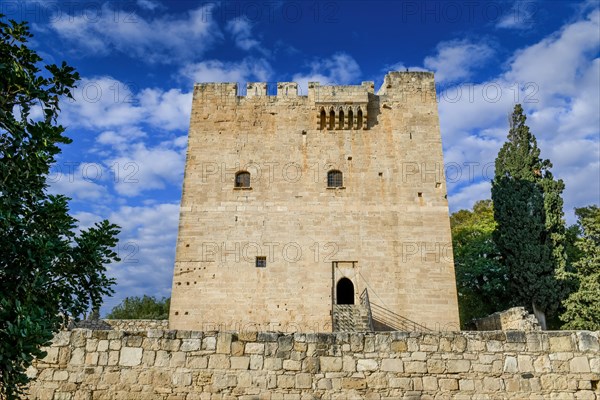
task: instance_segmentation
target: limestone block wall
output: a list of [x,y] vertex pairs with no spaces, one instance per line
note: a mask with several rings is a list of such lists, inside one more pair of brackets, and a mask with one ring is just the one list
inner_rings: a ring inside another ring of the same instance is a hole
[[204,332],[151,330],[140,332],[74,330],[58,333],[48,351],[48,355],[29,370],[30,376],[38,378],[30,385],[28,399],[110,400],[127,399],[211,400],[240,399],[248,400],[355,399],[595,399],[600,395],[599,383],[600,379],[599,332],[529,332],[517,331],[408,333],[404,332],[370,333],[285,334],[270,332]]
[[103,321],[110,325],[113,329],[117,330],[132,331],[145,331],[149,329],[168,329],[168,320],[159,320],[139,319],[135,320],[113,319],[104,319]]

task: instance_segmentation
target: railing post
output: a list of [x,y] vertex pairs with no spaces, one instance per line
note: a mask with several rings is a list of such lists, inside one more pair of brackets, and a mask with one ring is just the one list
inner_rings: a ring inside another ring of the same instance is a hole
[[373,332],[374,330],[372,314],[371,307],[368,295],[368,291],[366,287],[360,297],[361,304],[364,305],[367,310],[367,314],[368,318],[369,326],[370,331]]

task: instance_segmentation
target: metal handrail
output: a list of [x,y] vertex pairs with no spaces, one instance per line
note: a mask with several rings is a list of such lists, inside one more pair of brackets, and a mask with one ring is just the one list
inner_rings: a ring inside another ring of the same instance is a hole
[[367,310],[367,311],[369,326],[370,331],[372,332],[374,331],[372,314],[371,307],[369,299],[368,292],[367,288],[366,287],[362,293],[361,292],[360,298],[360,302]]
[[[369,314],[373,322],[374,321],[380,323],[394,330],[405,331],[430,331],[432,330],[418,323],[393,312],[383,306],[378,305],[369,301]],[[368,282],[359,271],[359,275],[362,279],[367,287],[365,288],[365,292],[369,286]],[[376,292],[372,290],[372,294],[382,303],[385,303],[382,298],[378,296]],[[362,294],[361,299],[362,301]]]
[[430,331],[432,330],[418,323],[393,312],[385,308],[374,303],[370,303],[373,319],[395,330],[402,331]]

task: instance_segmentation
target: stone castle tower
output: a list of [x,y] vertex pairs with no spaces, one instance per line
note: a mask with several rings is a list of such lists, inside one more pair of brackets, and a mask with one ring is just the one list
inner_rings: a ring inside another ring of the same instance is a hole
[[354,86],[322,86],[314,81],[308,84],[308,96],[299,95],[297,83],[278,83],[274,94],[266,83],[248,83],[246,96],[239,96],[236,83],[204,83],[195,85],[190,126],[169,323],[171,329],[324,332],[335,330],[411,330],[415,329],[458,330],[459,320],[441,142],[433,73],[420,72],[390,72],[376,94],[373,81]]

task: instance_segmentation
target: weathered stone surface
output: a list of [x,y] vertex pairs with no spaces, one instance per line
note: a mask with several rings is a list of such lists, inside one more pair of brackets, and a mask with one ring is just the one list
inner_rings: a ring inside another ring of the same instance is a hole
[[423,389],[426,391],[436,392],[438,389],[438,378],[436,377],[428,376],[424,376],[422,380]]
[[245,349],[245,353],[248,354],[261,354],[264,352],[265,346],[263,343],[256,343],[248,342],[250,343],[246,343]]
[[432,374],[438,374],[442,373],[446,371],[446,365],[445,361],[437,359],[429,359],[431,360],[427,360],[427,371]]
[[304,389],[311,388],[312,386],[312,375],[308,373],[300,373],[296,375],[296,383],[295,387],[300,389]]
[[200,349],[201,344],[201,340],[199,339],[183,339],[180,348],[181,351],[196,351]]
[[286,370],[298,371],[301,370],[301,365],[302,365],[300,361],[290,360],[284,360],[283,363],[283,368]]
[[244,351],[245,347],[244,343],[239,341],[234,341],[236,342],[232,342],[231,348],[231,352],[232,356],[240,356],[244,354]]
[[71,358],[70,363],[73,365],[84,365],[85,351],[83,348],[74,348],[71,353]]
[[426,373],[427,371],[427,366],[426,362],[420,361],[409,361],[404,363],[404,369],[406,373]]
[[[459,328],[455,277],[451,252],[451,240],[434,74],[425,72],[389,72],[377,93],[373,82],[341,86],[310,84],[306,95],[299,95],[296,83],[280,82],[281,93],[267,96],[267,83],[250,82],[245,95],[238,96],[236,83],[200,83],[194,87],[173,282],[169,327],[184,330],[209,330],[208,326],[227,331],[331,332],[332,328],[330,312],[336,283],[343,277],[352,278],[357,289],[360,275],[367,278],[378,302],[404,317],[430,327]],[[326,256],[331,242],[336,244],[335,260],[358,260],[358,264],[341,261],[333,274]],[[374,338],[371,351],[389,351],[391,343]],[[328,172],[342,173],[342,184],[328,187]],[[378,237],[376,248],[367,248],[363,237]],[[237,173],[249,174],[249,183],[237,181]],[[437,343],[423,342],[423,350],[435,350]],[[292,348],[278,342],[281,357]],[[267,257],[265,267],[257,268],[257,257]]]
[[202,349],[205,350],[210,351],[214,351],[216,348],[216,344],[217,340],[215,336],[211,336],[204,338],[202,341]]
[[377,360],[369,359],[359,359],[357,363],[357,371],[374,371],[378,369],[378,364]]
[[344,389],[355,390],[359,390],[364,389],[367,387],[367,383],[366,379],[362,378],[342,378],[342,388]]
[[264,358],[260,355],[256,355],[252,354],[254,355],[250,355],[250,369],[255,370],[259,370],[263,368]]
[[208,365],[210,369],[228,369],[230,366],[230,359],[227,355],[221,354],[214,354],[209,357],[209,361]]
[[550,351],[555,352],[568,352],[573,350],[573,341],[570,335],[566,334],[562,334],[558,336],[549,337]]
[[577,333],[578,345],[580,351],[586,351],[597,352],[600,350],[599,337],[599,332],[589,332],[586,331]]
[[440,390],[445,391],[453,391],[458,390],[459,387],[457,379],[449,379],[441,378],[439,381],[439,386]]
[[489,331],[502,330],[514,332],[520,336],[525,334],[525,331],[540,331],[541,329],[536,317],[532,314],[528,313],[524,307],[514,307],[507,310],[495,313],[486,317],[474,320],[474,323],[478,331]]
[[219,353],[230,354],[231,351],[232,335],[231,333],[224,332],[220,332],[217,337],[216,352]]
[[448,373],[456,373],[465,372],[469,371],[471,362],[467,360],[449,360],[446,364],[446,369]]
[[341,371],[343,366],[342,359],[341,357],[320,357],[319,360],[321,370],[325,372],[332,371]]
[[403,372],[403,363],[401,359],[383,359],[381,362],[381,371],[398,372]]
[[170,327],[168,325],[168,320],[151,320],[143,319],[133,320],[111,319],[103,319],[102,322],[110,326],[112,329],[120,331],[128,331],[132,332],[145,331],[162,332]]
[[243,369],[245,370],[249,368],[250,361],[250,357],[231,357],[230,362],[231,360],[231,369]]
[[120,352],[119,361],[119,365],[124,366],[135,366],[140,364],[142,358],[143,350],[142,348],[122,347]]
[[507,356],[504,363],[504,372],[513,373],[517,372],[518,370],[517,357]]
[[588,360],[586,356],[578,356],[580,357],[575,357],[570,360],[570,370],[571,372],[580,373],[586,373],[590,372],[590,369]]
[[[73,400],[122,399],[181,399],[185,400],[282,399],[314,399],[316,394],[323,399],[427,399],[504,400],[589,399],[598,397],[600,376],[600,355],[593,349],[596,332],[539,332],[536,340],[548,346],[528,347],[520,353],[508,353],[505,348],[524,339],[491,332],[400,333],[360,334],[255,335],[256,341],[242,343],[236,333],[228,332],[224,334],[169,331],[155,332],[149,341],[145,331],[131,332],[120,340],[116,331],[101,337],[80,331],[69,336],[63,334],[46,350],[51,356],[37,362],[26,372],[37,379],[31,383],[27,398],[36,400],[62,398]],[[224,337],[222,351],[231,343],[231,353],[217,353],[217,337]],[[393,343],[406,341],[406,352],[396,353],[391,350]],[[123,346],[118,350],[111,350],[110,341],[118,341],[138,346]],[[214,347],[200,345],[200,340],[214,338]],[[571,351],[550,351],[550,342],[557,350],[569,347]],[[363,351],[355,351],[357,344],[364,339]],[[365,352],[366,348],[380,348],[380,352]],[[489,340],[497,351],[489,352]]]

